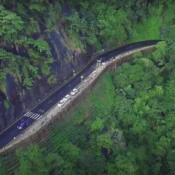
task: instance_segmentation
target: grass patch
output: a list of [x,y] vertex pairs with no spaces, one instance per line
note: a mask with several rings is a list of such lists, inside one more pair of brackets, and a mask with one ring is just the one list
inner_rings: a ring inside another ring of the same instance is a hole
[[129,43],[140,41],[149,40],[153,40],[160,39],[160,32],[159,30],[163,22],[161,18],[162,17],[153,16],[151,17],[147,18],[149,19],[145,19],[144,18],[143,23],[139,24],[134,24],[133,27],[134,28],[136,33],[129,41]]
[[6,109],[9,109],[10,105],[8,101],[6,100],[3,101],[3,102]]

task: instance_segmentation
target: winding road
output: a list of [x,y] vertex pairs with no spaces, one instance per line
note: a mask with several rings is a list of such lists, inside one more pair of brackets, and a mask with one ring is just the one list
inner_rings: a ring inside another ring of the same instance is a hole
[[157,43],[162,40],[151,40],[147,41],[144,41],[130,44],[102,53],[98,55],[86,65],[86,67],[80,71],[77,75],[61,87],[59,88],[45,99],[32,109],[21,117],[18,121],[14,123],[0,134],[0,150],[12,140],[23,132],[25,131],[23,130],[16,129],[18,124],[22,119],[27,118],[29,119],[29,123],[28,127],[37,120],[44,116],[42,115],[45,113],[61,100],[64,97],[74,88],[80,83],[81,83],[81,76],[85,76],[83,77],[85,78],[92,73],[95,69],[97,60],[100,59],[104,62],[108,61],[111,57],[116,56],[129,51],[143,47],[149,46],[157,44]]

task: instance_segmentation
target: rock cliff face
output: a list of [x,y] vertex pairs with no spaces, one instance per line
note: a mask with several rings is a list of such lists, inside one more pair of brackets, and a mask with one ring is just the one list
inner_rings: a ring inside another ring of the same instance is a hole
[[[44,76],[40,74],[40,78],[36,79],[31,89],[29,90],[23,88],[21,84],[10,74],[7,75],[5,83],[6,94],[0,92],[0,132],[6,128],[21,116],[29,109],[30,109],[35,105],[41,100],[43,99],[56,88],[66,82],[70,78],[76,74],[88,61],[91,55],[88,55],[79,48],[72,42],[71,37],[65,32],[64,27],[60,24],[60,29],[49,32],[51,33],[43,38],[46,40],[49,45],[54,61],[51,65],[51,71],[57,80],[57,83],[51,86],[47,81],[48,76]],[[4,102],[6,98],[11,106],[7,109]]]

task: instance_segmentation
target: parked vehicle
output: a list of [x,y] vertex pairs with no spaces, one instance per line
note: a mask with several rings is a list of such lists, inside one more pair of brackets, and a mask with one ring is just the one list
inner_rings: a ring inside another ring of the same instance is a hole
[[105,66],[107,64],[104,62],[103,61],[102,66]]
[[70,95],[67,94],[64,98],[66,102],[69,98],[70,100]]
[[96,74],[96,71],[93,71],[92,74]]
[[77,94],[78,90],[79,89],[74,88],[71,92],[72,97],[73,96]]
[[57,106],[60,107],[62,107],[64,104],[66,100],[65,99],[64,97],[62,100],[61,99]]
[[114,57],[112,57],[108,60],[110,61],[114,60]]
[[21,120],[17,126],[18,129],[21,130],[27,126],[29,125],[29,119],[25,119]]
[[101,63],[101,59],[100,59],[96,61],[99,63]]
[[96,71],[93,71],[91,76],[93,79],[96,75]]
[[89,80],[85,79],[84,82],[85,83]]

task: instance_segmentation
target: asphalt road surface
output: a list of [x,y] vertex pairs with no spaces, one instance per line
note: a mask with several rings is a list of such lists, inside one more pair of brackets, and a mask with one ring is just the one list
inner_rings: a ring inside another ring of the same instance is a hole
[[25,114],[22,118],[0,134],[0,149],[4,147],[6,145],[12,140],[23,132],[25,128],[21,130],[17,129],[17,126],[21,120],[29,118],[29,123],[28,128],[35,120],[39,120],[43,115],[46,112],[51,108],[70,92],[74,88],[81,82],[81,77],[83,74],[84,78],[84,79],[89,75],[95,70],[97,60],[100,59],[104,62],[108,61],[111,57],[116,56],[125,52],[135,49],[147,46],[155,45],[157,43],[162,40],[148,40],[150,41],[145,41],[134,43],[127,45],[121,47],[98,55],[92,60],[90,62],[82,71],[60,88],[47,97],[47,98],[35,107],[30,111]]

